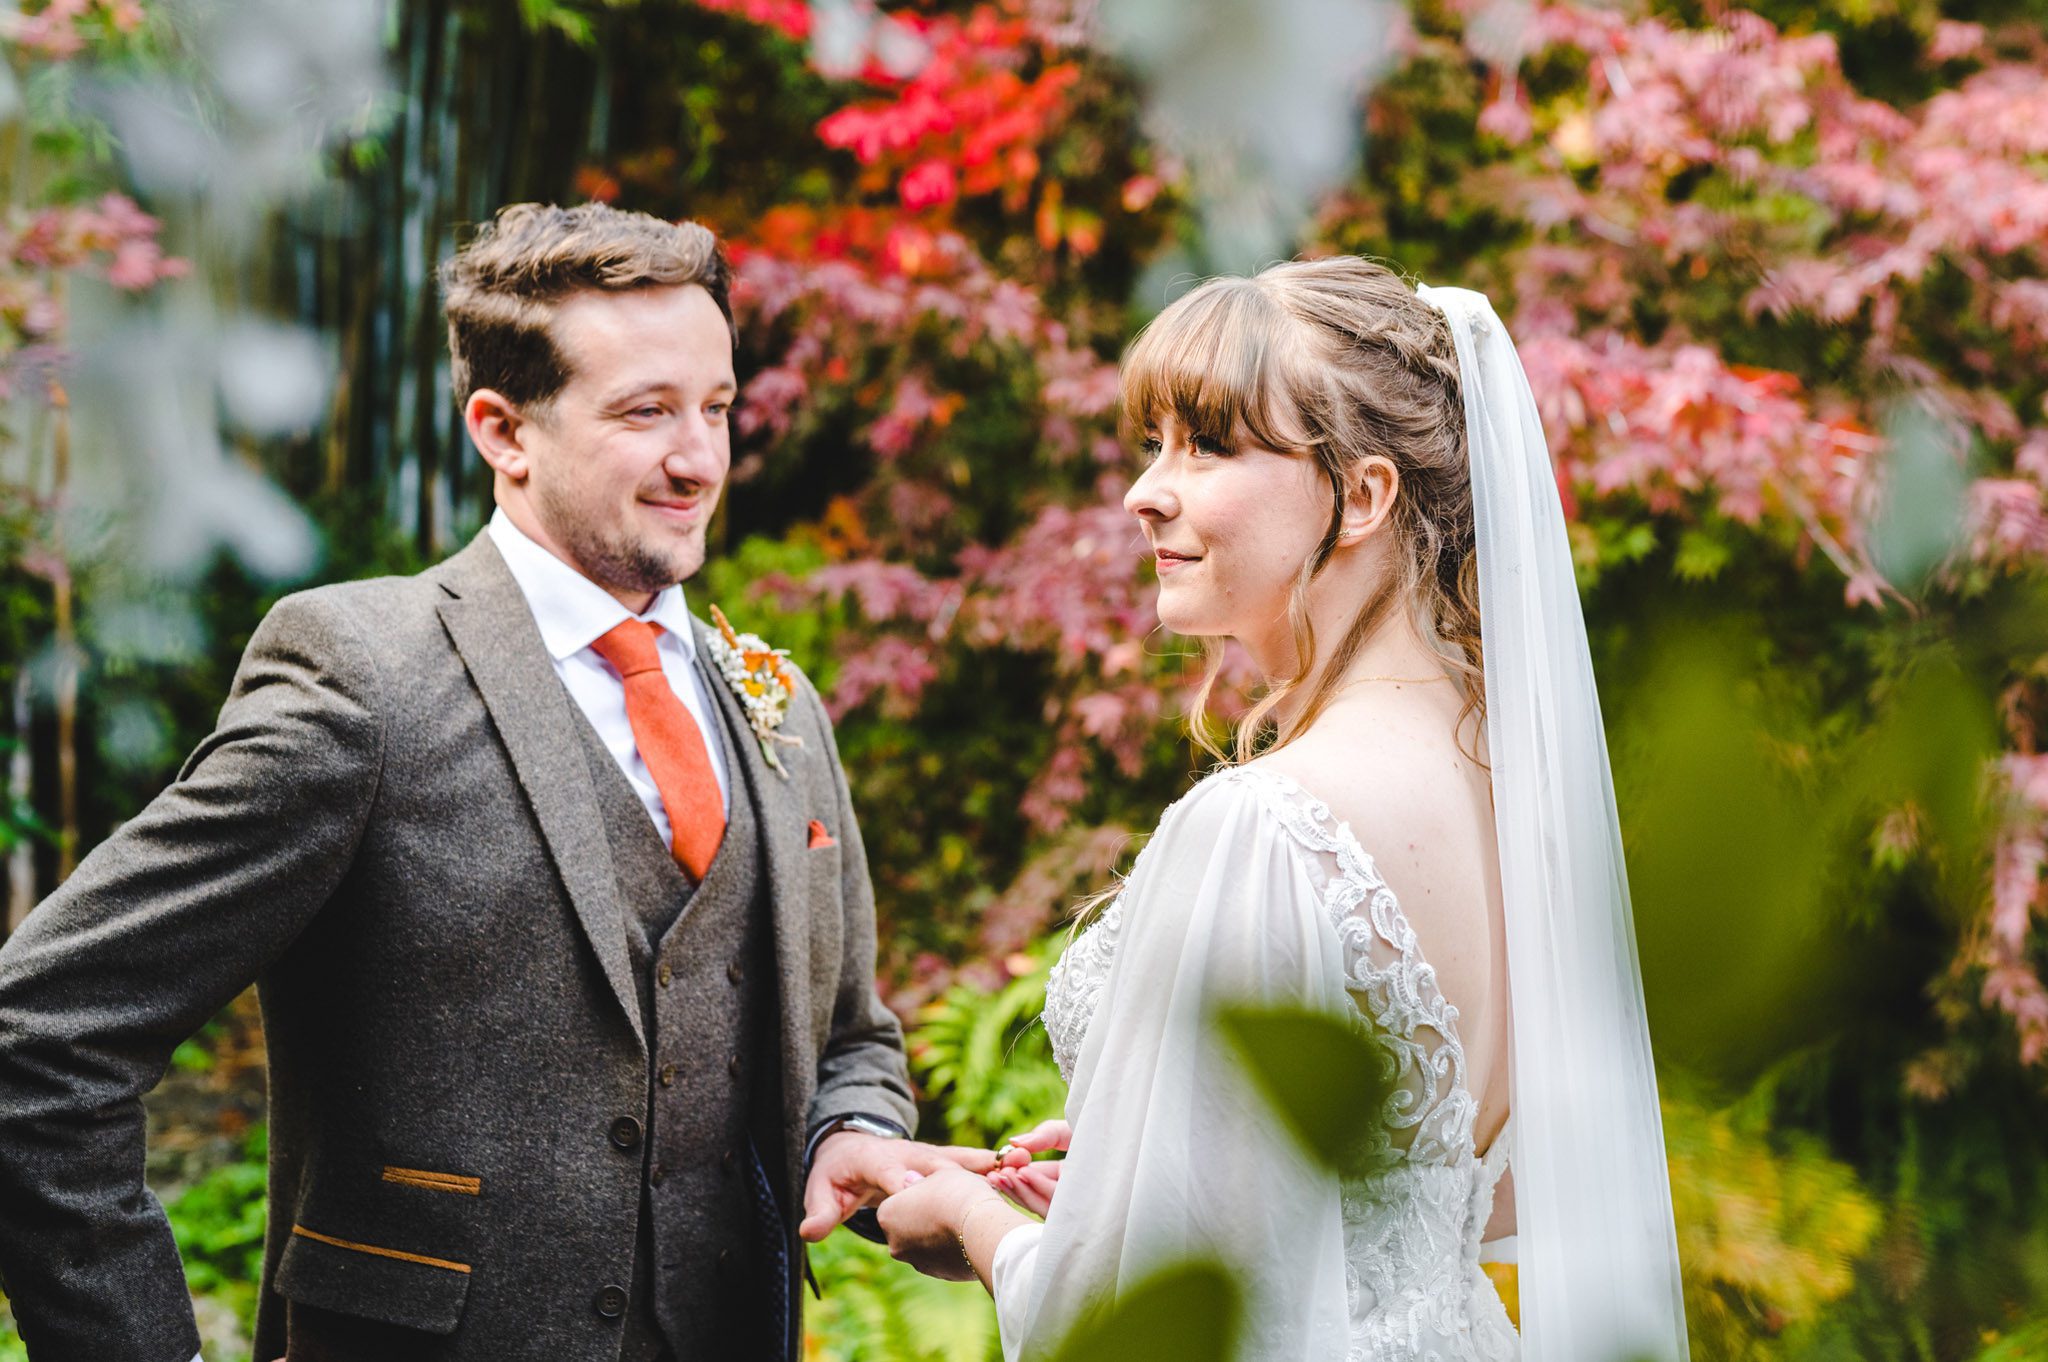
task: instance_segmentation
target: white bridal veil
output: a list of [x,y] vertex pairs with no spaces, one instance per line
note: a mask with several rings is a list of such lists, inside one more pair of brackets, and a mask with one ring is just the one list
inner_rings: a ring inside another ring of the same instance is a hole
[[1506,924],[1512,1019],[1512,1146],[1522,1347],[1524,1362],[1675,1362],[1688,1356],[1676,1242],[1659,1107],[1609,761],[1558,488],[1534,399],[1512,340],[1483,293],[1422,285],[1417,294],[1448,318],[1460,365],[1474,497],[1489,747]]

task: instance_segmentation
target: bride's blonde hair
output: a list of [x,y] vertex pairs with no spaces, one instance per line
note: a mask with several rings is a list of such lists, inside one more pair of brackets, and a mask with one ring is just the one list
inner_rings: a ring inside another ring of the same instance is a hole
[[[1126,353],[1121,376],[1122,415],[1131,432],[1151,429],[1169,412],[1189,434],[1229,445],[1247,436],[1261,446],[1314,456],[1331,483],[1331,519],[1322,540],[1300,569],[1288,606],[1299,668],[1270,686],[1239,721],[1229,752],[1217,741],[1209,705],[1224,659],[1225,640],[1204,639],[1208,664],[1188,713],[1192,738],[1218,759],[1241,762],[1285,744],[1309,727],[1329,703],[1357,650],[1392,610],[1404,605],[1466,698],[1457,723],[1483,725],[1485,709],[1472,496],[1459,365],[1447,320],[1386,266],[1354,256],[1276,264],[1252,277],[1212,278],[1170,305],[1141,332]],[[1400,476],[1391,518],[1397,571],[1357,612],[1321,669],[1307,602],[1308,587],[1328,562],[1337,542],[1343,504],[1365,458],[1377,455],[1392,461]],[[1281,723],[1273,716],[1306,684],[1312,689]]]

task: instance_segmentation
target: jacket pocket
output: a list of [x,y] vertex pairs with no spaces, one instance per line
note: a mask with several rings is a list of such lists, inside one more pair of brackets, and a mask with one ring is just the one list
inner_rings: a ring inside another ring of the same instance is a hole
[[841,946],[845,908],[843,894],[842,861],[843,850],[838,843],[828,846],[809,849],[804,854],[806,907],[812,926],[810,946],[815,965],[822,958],[835,973],[842,962],[837,959]]
[[381,1171],[381,1181],[426,1190],[473,1196],[481,1196],[482,1184],[479,1178],[456,1174],[388,1166]]
[[277,1272],[274,1289],[292,1302],[398,1326],[444,1335],[453,1333],[460,1322],[472,1275],[472,1265],[403,1248],[361,1242],[327,1234],[303,1224],[294,1224]]

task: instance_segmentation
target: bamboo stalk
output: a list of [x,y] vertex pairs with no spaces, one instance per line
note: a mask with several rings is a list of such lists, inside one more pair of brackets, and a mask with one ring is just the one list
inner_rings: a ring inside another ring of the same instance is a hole
[[[13,808],[28,808],[34,789],[32,682],[26,665],[17,671],[10,704],[11,728],[16,742],[8,762],[7,796]],[[9,217],[26,195],[25,118],[18,114],[0,127],[0,199]],[[37,902],[34,842],[24,836],[11,850],[8,859],[8,893],[5,920],[6,934],[11,935]],[[32,494],[37,481],[36,439],[26,442],[22,486]],[[9,44],[7,51],[10,76],[19,91],[26,76],[26,64],[17,45]],[[0,439],[8,438],[12,432],[0,425]]]
[[[17,674],[12,696],[11,715],[16,744],[9,761],[8,795],[14,807],[25,807],[33,788],[32,727],[32,690],[28,670],[24,668]],[[5,929],[10,936],[37,902],[33,843],[24,836],[11,850],[8,866],[9,889]]]
[[77,722],[80,673],[72,579],[64,551],[64,514],[70,474],[71,435],[68,393],[54,380],[50,386],[53,415],[53,521],[51,541],[57,569],[53,589],[56,635],[56,692],[58,731],[59,834],[57,879],[60,885],[76,867],[80,838],[78,799]]
[[[26,118],[19,114],[0,127],[0,193],[9,209],[26,200],[25,184],[28,168],[24,156]],[[21,91],[27,76],[27,63],[17,45],[9,44],[7,49],[10,73],[17,91]]]

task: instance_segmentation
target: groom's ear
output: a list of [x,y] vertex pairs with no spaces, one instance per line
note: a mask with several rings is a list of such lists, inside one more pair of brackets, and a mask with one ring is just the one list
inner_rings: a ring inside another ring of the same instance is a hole
[[493,389],[477,389],[466,401],[463,412],[466,429],[485,462],[498,474],[516,482],[524,482],[530,470],[531,454],[527,441],[534,423],[517,405]]

